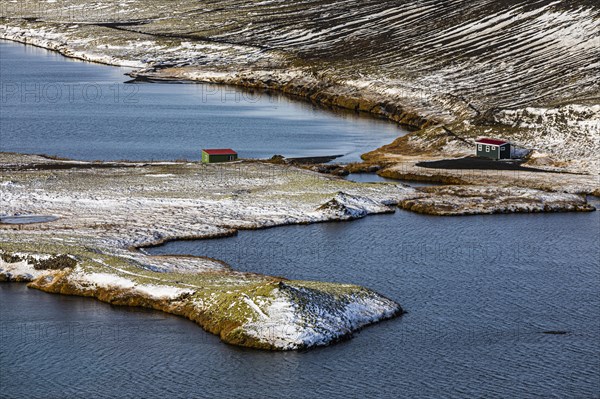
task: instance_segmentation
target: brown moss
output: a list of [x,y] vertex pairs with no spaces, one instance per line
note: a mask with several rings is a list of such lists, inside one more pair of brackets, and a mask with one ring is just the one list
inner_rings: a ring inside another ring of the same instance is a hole
[[47,259],[35,260],[31,262],[35,270],[61,270],[67,268],[73,268],[77,265],[77,261],[71,257],[67,255],[61,254],[63,255],[54,256]]
[[9,254],[11,253],[0,252],[0,257],[4,262],[9,263],[16,263],[25,260],[25,258],[17,255]]
[[16,255],[4,252],[0,252],[0,258],[7,263],[16,263],[24,261],[32,265],[35,270],[61,270],[67,268],[73,268],[77,265],[77,261],[68,255],[59,255],[53,256],[43,259],[39,259],[29,256],[24,256]]
[[381,166],[379,164],[372,162],[358,162],[354,163],[346,164],[345,169],[350,173],[375,173],[381,170]]

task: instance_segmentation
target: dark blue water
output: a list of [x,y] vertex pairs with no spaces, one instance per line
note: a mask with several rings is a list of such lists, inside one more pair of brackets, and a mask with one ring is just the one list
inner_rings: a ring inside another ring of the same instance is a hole
[[424,181],[412,181],[400,179],[393,179],[380,176],[375,173],[351,173],[344,178],[344,179],[356,182],[367,183],[380,183],[384,182],[391,183],[400,183],[411,186],[416,187],[422,187],[444,185],[440,183]]
[[[321,357],[319,365],[304,360],[298,371],[318,379],[325,371],[329,378],[340,383],[338,388],[331,387],[332,394],[349,395],[404,395],[408,397],[597,397],[600,392],[600,213],[581,214],[507,215],[456,218],[430,217],[399,211],[393,216],[373,216],[356,222],[283,227],[266,230],[242,232],[235,238],[170,243],[150,251],[154,254],[189,254],[209,256],[225,260],[237,269],[296,278],[356,283],[367,286],[400,302],[410,312],[400,319],[368,329],[352,342],[334,349],[312,353],[308,357]],[[297,384],[295,394],[315,394],[324,388],[318,384],[310,389]],[[544,334],[550,331],[562,331],[564,335]]]
[[[490,216],[457,218],[429,217],[399,211],[394,215],[373,216],[354,222],[281,227],[258,231],[247,231],[228,239],[168,243],[149,252],[206,255],[225,260],[238,269],[297,278],[357,283],[371,288],[400,302],[408,312],[405,316],[364,329],[351,340],[327,348],[295,353],[268,353],[227,346],[186,320],[156,312],[112,307],[90,299],[62,297],[25,289],[22,285],[0,285],[2,340],[0,347],[0,387],[12,397],[165,397],[278,397],[309,398],[320,397],[468,397],[505,398],[524,397],[593,398],[600,392],[600,249],[600,213]],[[556,330],[567,334],[544,334]]]
[[232,147],[243,157],[262,158],[278,154],[291,157],[343,154],[340,162],[358,161],[361,154],[388,143],[406,132],[392,123],[360,116],[349,112],[332,113],[303,102],[293,101],[279,94],[252,93],[225,86],[193,84],[122,84],[130,78],[124,76],[128,69],[111,67],[71,60],[46,50],[0,40],[0,150],[29,153],[40,153],[87,160],[103,160],[200,159],[200,149]]

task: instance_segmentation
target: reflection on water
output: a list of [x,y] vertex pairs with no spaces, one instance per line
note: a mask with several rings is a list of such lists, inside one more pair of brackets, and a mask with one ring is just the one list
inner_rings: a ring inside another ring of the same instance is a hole
[[282,95],[244,91],[225,86],[198,84],[125,84],[127,69],[97,65],[69,59],[38,48],[0,41],[0,59],[2,91],[2,112],[0,116],[2,131],[0,150],[30,153],[41,153],[88,160],[133,160],[180,159],[199,160],[201,148],[235,148],[243,158],[265,158],[277,154],[293,157],[345,154],[338,162],[359,161],[361,154],[388,143],[406,132],[390,122],[362,117],[350,112],[333,113],[304,102],[292,101]]

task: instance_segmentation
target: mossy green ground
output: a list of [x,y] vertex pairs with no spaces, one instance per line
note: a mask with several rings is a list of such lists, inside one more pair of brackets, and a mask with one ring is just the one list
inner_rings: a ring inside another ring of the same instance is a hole
[[[207,272],[163,273],[146,269],[144,264],[122,257],[104,253],[100,250],[85,247],[56,244],[41,244],[10,242],[1,242],[0,249],[3,261],[10,263],[25,260],[31,261],[42,256],[46,258],[45,264],[51,265],[53,260],[66,255],[76,260],[76,266],[59,270],[48,269],[46,274],[35,278],[29,286],[49,292],[73,295],[92,296],[112,304],[151,307],[187,317],[195,321],[208,331],[220,335],[225,342],[265,349],[278,349],[274,345],[251,336],[243,328],[244,324],[261,321],[261,315],[250,305],[249,301],[265,311],[276,298],[273,294],[285,291],[299,312],[309,316],[303,322],[315,326],[319,321],[309,310],[316,308],[333,312],[349,303],[351,298],[372,295],[368,290],[352,285],[305,281],[294,281],[255,274],[224,270]],[[129,280],[137,286],[149,286],[172,287],[186,290],[177,297],[168,300],[154,299],[142,296],[130,290],[117,287],[97,287],[85,282],[85,277],[98,273],[107,274]]]

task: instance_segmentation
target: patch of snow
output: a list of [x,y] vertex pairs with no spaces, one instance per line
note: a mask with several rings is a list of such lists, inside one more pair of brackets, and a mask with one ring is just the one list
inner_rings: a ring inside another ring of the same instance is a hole
[[293,296],[287,290],[299,292],[303,295],[310,295],[308,290],[288,287],[286,290],[276,289],[271,293],[272,300],[265,310],[260,312],[265,315],[257,321],[250,321],[243,326],[244,331],[251,336],[274,347],[285,350],[316,346],[326,345],[337,339],[350,334],[357,329],[366,325],[392,316],[399,311],[398,305],[389,300],[373,293],[367,296],[349,295],[345,298],[336,300],[321,298],[313,298],[307,306],[298,306]]
[[188,289],[183,289],[175,287],[163,285],[153,285],[139,285],[135,287],[136,291],[140,292],[153,298],[160,299],[175,299],[179,297],[183,294],[190,294],[195,291]]
[[128,279],[112,274],[106,273],[91,273],[81,276],[86,281],[92,283],[100,287],[107,288],[125,288],[123,289],[133,288],[136,284],[132,281]]
[[6,277],[10,280],[14,279],[18,279],[24,281],[31,281],[38,277],[48,273],[47,271],[40,270],[36,270],[33,265],[29,263],[25,260],[17,262],[12,263],[6,262],[0,257],[0,275],[4,275]]

